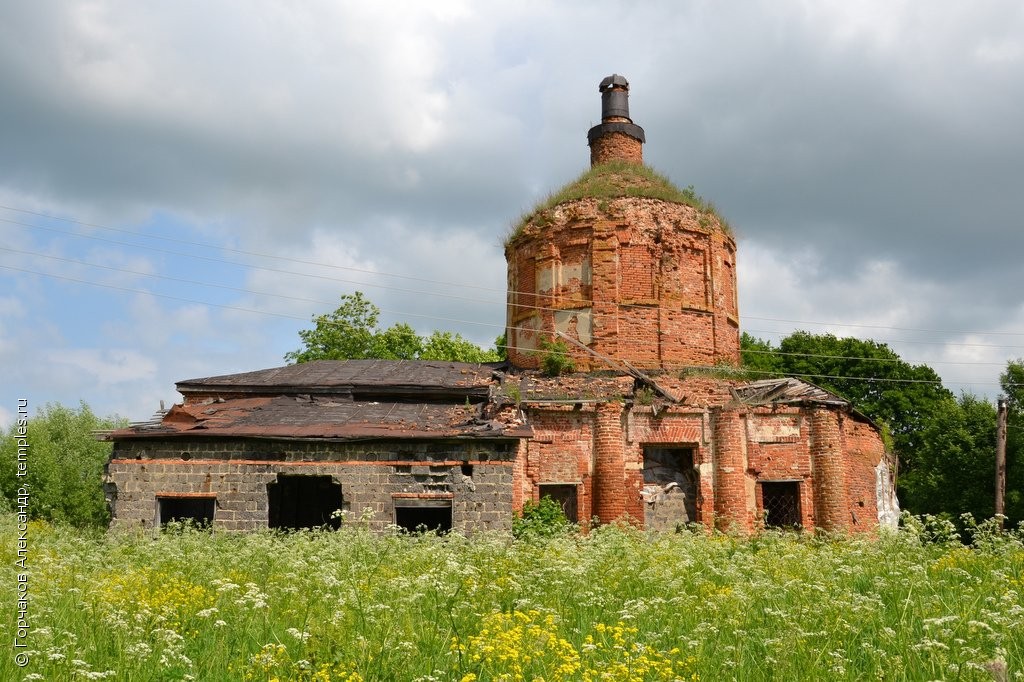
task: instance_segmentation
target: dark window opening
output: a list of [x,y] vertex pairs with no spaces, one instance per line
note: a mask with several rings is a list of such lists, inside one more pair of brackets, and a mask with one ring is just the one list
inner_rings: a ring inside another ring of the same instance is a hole
[[690,447],[643,446],[644,464],[643,475],[645,484],[657,484],[662,485],[674,482],[682,486],[691,482],[695,478],[694,463],[694,450]]
[[197,526],[208,526],[212,525],[215,513],[215,505],[216,501],[214,497],[159,497],[158,501],[159,505],[159,520],[161,527],[173,522],[188,522]]
[[395,525],[409,532],[431,532],[444,533],[452,530],[452,501],[445,499],[418,499],[414,500],[395,500]]
[[761,482],[762,504],[766,527],[797,528],[801,527],[801,522],[799,482]]
[[463,476],[469,477],[473,477],[473,464],[463,463],[460,468],[461,468],[461,472]]
[[643,445],[643,463],[644,499],[652,503],[646,505],[645,523],[648,528],[670,528],[697,521],[696,497],[699,486],[699,476],[695,467],[695,447],[685,446]]
[[560,504],[566,517],[570,522],[575,523],[579,521],[578,517],[577,486],[572,484],[543,484],[539,486],[539,494],[541,498],[549,497]]
[[340,517],[336,512],[342,509],[342,499],[341,486],[329,476],[299,475],[291,475],[279,474],[276,482],[267,485],[269,513],[269,527],[281,529],[296,529],[317,528],[326,526],[335,529],[340,527]]

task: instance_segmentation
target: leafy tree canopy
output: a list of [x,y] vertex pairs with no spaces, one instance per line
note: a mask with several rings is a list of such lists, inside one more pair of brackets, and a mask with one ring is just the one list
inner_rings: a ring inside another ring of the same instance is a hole
[[801,377],[851,401],[859,410],[888,427],[903,465],[912,466],[915,452],[921,444],[920,435],[934,415],[944,404],[955,401],[955,396],[942,385],[940,376],[927,365],[911,365],[900,358],[887,344],[853,338],[839,338],[831,334],[814,334],[798,331],[780,341],[778,347],[773,347],[770,343],[744,334],[741,340],[744,365],[749,369]]
[[29,492],[29,513],[31,518],[76,525],[81,527],[92,526],[105,527],[109,521],[109,512],[103,489],[103,472],[111,452],[111,443],[97,441],[93,432],[125,425],[127,420],[116,418],[102,419],[96,416],[84,402],[76,409],[56,404],[48,404],[27,420],[24,451],[27,465],[24,476],[18,476],[19,435],[17,422],[0,436],[0,488],[8,506],[13,509],[19,487],[26,486]]
[[[957,398],[941,384],[939,375],[927,365],[910,365],[883,343],[829,335],[816,335],[801,331],[784,338],[777,346],[744,333],[740,343],[745,368],[766,376],[773,374],[799,376],[851,400],[858,409],[888,429],[900,463],[899,493],[902,506],[913,513],[947,514],[955,518],[968,511],[978,518],[990,517],[994,511],[995,408],[990,402],[967,393]],[[1001,378],[1003,390],[1010,400],[1010,428],[1008,432],[1006,514],[1013,520],[1024,519],[1024,464],[1018,463],[1024,455],[1024,359],[1009,363]]]
[[296,363],[318,360],[367,359],[414,359],[471,362],[495,362],[505,359],[503,336],[497,338],[494,349],[485,350],[456,333],[437,331],[426,337],[421,336],[407,323],[398,323],[381,330],[379,323],[380,310],[359,291],[341,296],[341,304],[333,313],[314,316],[314,328],[298,331],[303,347],[285,354],[285,360]]
[[1009,403],[1007,438],[1007,474],[1005,499],[1006,515],[1011,519],[1024,520],[1024,359],[1018,359],[1008,363],[1006,371],[1001,375],[1001,388]]

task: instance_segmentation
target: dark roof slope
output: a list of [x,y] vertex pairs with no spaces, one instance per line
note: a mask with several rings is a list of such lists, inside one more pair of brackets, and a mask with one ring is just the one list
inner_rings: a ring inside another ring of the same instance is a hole
[[246,393],[266,395],[309,393],[394,395],[411,393],[421,397],[437,397],[486,396],[496,370],[501,363],[485,364],[415,360],[373,360],[323,360],[249,372],[179,381],[176,385],[181,394]]

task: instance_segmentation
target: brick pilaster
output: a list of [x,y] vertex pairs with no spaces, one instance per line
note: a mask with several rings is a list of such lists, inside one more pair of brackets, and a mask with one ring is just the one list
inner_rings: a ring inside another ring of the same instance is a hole
[[841,431],[838,412],[824,409],[813,409],[811,413],[810,436],[810,448],[813,478],[815,526],[828,530],[846,530],[849,525],[847,515],[848,504],[843,459]]

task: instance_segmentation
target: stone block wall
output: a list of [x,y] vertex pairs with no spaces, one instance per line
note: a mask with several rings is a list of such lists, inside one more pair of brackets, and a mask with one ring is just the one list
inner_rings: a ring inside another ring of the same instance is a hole
[[371,528],[380,530],[394,522],[395,499],[423,498],[452,499],[452,528],[461,532],[511,528],[514,442],[500,443],[429,442],[325,443],[213,439],[117,441],[107,472],[114,526],[151,526],[157,522],[158,496],[216,496],[214,527],[227,530],[249,530],[267,527],[269,520],[267,485],[276,482],[278,474],[330,476],[341,488],[344,509],[356,518],[365,513]]

